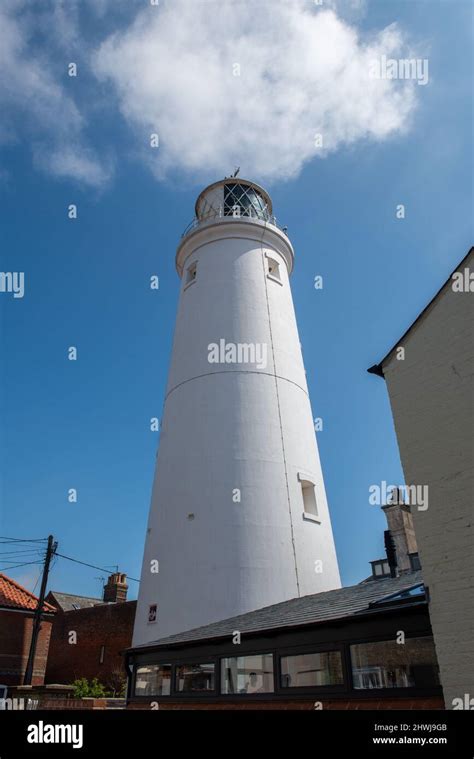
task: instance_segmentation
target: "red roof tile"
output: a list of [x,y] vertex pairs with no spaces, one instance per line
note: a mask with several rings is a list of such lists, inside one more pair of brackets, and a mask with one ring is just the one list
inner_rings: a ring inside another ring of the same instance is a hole
[[[12,579],[1,573],[0,574],[0,607],[7,608],[30,610],[34,611],[37,606],[38,598],[32,593]],[[46,602],[44,602],[43,611],[48,612],[55,612],[55,608]]]

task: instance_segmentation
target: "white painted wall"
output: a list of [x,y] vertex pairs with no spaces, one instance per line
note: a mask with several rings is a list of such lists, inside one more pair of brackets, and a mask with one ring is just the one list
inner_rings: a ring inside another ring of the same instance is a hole
[[[187,287],[182,284],[152,498],[133,641],[134,645],[302,595],[340,587],[339,574],[288,276],[294,254],[287,237],[275,227],[259,221],[223,219],[212,225],[207,224],[187,236],[176,254],[178,271],[197,261],[197,279]],[[268,347],[268,365],[264,368],[239,364],[209,364],[208,345],[222,338],[233,343],[265,343]],[[316,484],[320,523],[304,520],[299,471],[311,476]],[[266,277],[265,251],[280,262],[282,285]],[[158,604],[157,623],[147,623],[149,605]],[[159,574],[150,573],[150,561],[159,560]],[[233,502],[233,489],[241,489],[241,503]],[[322,560],[322,573],[314,572],[317,560]]]
[[[474,366],[474,313],[472,292],[454,292],[448,284],[401,344],[405,349],[405,360],[398,360],[393,353],[383,367],[392,409],[406,484],[428,485],[428,507],[425,511],[411,507],[424,580],[430,591],[430,613],[446,706],[452,708],[454,699],[464,699],[466,693],[474,697],[474,437],[473,388]],[[473,253],[461,267],[474,270]]]

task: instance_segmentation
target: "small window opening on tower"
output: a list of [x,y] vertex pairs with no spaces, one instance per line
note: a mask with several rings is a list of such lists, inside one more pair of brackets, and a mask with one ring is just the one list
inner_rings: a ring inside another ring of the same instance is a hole
[[196,280],[197,274],[197,262],[195,262],[189,266],[186,271],[186,277],[185,286],[189,285],[190,284]]
[[268,259],[268,273],[274,277],[278,279],[280,279],[280,271],[278,262],[273,259],[269,258]]
[[272,258],[267,255],[267,276],[271,279],[275,280],[281,284],[282,282],[281,278],[280,265],[276,260]]
[[105,653],[105,647],[103,644],[100,649],[99,663],[102,664],[104,663]]
[[315,489],[315,484],[304,477],[304,475],[297,475],[300,483],[304,508],[303,517],[312,521],[320,521],[319,519]]

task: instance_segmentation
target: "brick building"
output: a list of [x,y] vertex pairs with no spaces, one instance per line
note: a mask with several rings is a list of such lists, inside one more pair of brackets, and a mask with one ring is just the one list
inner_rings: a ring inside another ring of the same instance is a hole
[[[429,589],[431,621],[440,669],[440,675],[447,707],[452,708],[454,700],[474,693],[474,537],[473,529],[474,501],[474,424],[473,401],[474,348],[474,249],[472,247],[438,292],[401,338],[380,362],[368,370],[386,380],[405,479],[411,490],[411,510],[424,578]],[[427,488],[428,502],[421,504],[417,503],[415,488]]]
[[[12,579],[0,572],[0,683],[6,685],[22,685],[29,654],[34,613],[38,602],[37,597]],[[52,627],[55,611],[53,606],[45,602],[34,662],[32,680],[32,685],[42,685],[44,680]]]
[[125,678],[124,661],[121,653],[131,645],[136,606],[136,601],[127,601],[127,592],[126,575],[119,573],[109,576],[102,599],[86,597],[52,591],[47,596],[48,602],[57,609],[51,640],[46,676],[46,683],[71,684],[74,680],[84,677],[91,681],[95,677],[110,690],[119,690],[121,681]]

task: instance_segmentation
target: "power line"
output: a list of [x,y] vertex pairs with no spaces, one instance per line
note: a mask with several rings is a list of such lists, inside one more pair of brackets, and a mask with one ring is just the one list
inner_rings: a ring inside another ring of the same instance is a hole
[[38,575],[37,579],[33,588],[32,593],[34,594],[39,581],[42,574],[42,573],[41,569]]
[[0,551],[0,556],[17,556],[27,554],[36,555],[40,555],[45,552],[38,549],[30,548],[25,550],[5,551]]
[[[10,543],[28,543],[47,542],[48,539],[25,539],[11,538],[4,536],[0,536],[0,545],[3,541]],[[55,556],[63,558],[76,563],[108,573],[109,573],[109,569],[90,564],[59,553],[55,552]],[[20,551],[5,552],[5,555],[10,555],[25,554],[24,558],[27,558],[27,554],[42,556],[43,554],[40,550],[40,548],[34,549],[33,547]],[[41,562],[32,561],[5,568],[3,569],[11,569],[32,564],[36,564]],[[139,579],[127,576],[129,580],[140,583]],[[10,560],[4,558],[4,562],[9,563],[14,560],[13,558]],[[18,555],[17,560],[20,558]],[[35,549],[37,552],[35,555]],[[0,571],[4,571],[1,568]]]
[[43,562],[37,561],[34,561],[30,562],[26,562],[12,566],[11,566],[0,568],[0,572],[8,570],[9,571],[12,569],[29,565],[35,564],[37,565]]
[[23,543],[34,542],[32,543],[41,542],[47,542],[47,538],[37,539],[23,539],[13,538],[5,536],[0,536],[0,543],[5,542],[15,543],[18,542]]
[[7,553],[0,553],[0,562],[9,563],[14,563],[24,561],[38,557],[44,558],[44,551],[27,551],[29,552]]
[[[58,553],[56,553],[56,556],[69,560],[75,563],[81,564],[104,572],[109,572],[109,570],[105,568],[94,565],[81,561],[72,558]],[[127,579],[137,582],[141,581],[137,579],[127,575]]]
[[16,547],[12,544],[5,544],[4,547],[0,547],[0,551],[3,553],[14,553],[38,551],[43,551],[44,553],[45,548],[44,546],[34,545],[21,545]]

